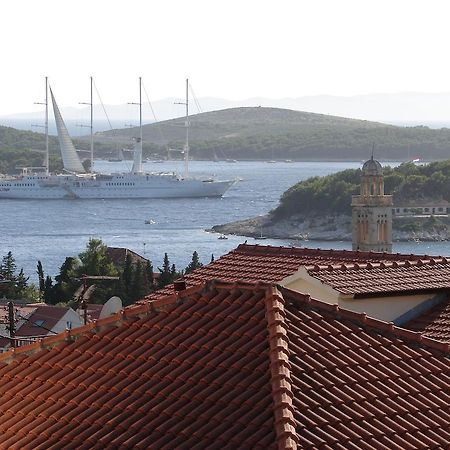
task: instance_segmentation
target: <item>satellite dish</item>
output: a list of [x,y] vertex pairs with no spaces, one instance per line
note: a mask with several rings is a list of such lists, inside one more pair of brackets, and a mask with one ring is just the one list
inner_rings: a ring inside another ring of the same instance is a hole
[[123,308],[122,302],[120,298],[116,296],[113,296],[104,304],[101,310],[99,317],[99,319],[105,318],[118,312]]

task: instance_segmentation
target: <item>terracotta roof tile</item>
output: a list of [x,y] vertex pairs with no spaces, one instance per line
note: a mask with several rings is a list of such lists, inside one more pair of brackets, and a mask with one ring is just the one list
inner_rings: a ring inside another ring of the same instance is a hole
[[[19,336],[39,336],[48,334],[47,329],[52,329],[63,317],[70,308],[45,305],[39,304],[32,314],[28,317],[28,321],[24,322],[22,326],[17,330],[16,335]],[[37,322],[45,328],[35,325]]]
[[94,325],[44,340],[39,345],[0,355],[0,447],[43,448],[275,448],[353,448],[378,449],[448,447],[450,443],[450,383],[449,366],[450,346],[393,325],[314,300],[284,288],[261,284],[213,282],[157,302],[148,307],[129,308],[122,314],[99,321]]
[[450,343],[450,299],[448,296],[444,301],[404,324],[403,325],[404,327],[421,333],[439,341]]
[[[214,279],[231,282],[235,281],[276,283],[280,282],[285,278],[294,274],[302,266],[345,265],[352,265],[371,262],[378,263],[425,259],[430,259],[428,255],[414,255],[338,250],[329,250],[306,248],[265,246],[245,244],[240,244],[237,248],[219,258],[213,262],[194,271],[184,277],[188,287],[199,285],[209,280]],[[147,296],[146,300],[152,300],[160,298],[175,292],[172,284]]]
[[426,260],[420,259],[413,261],[402,261],[382,263],[370,263],[354,265],[318,265],[308,268],[308,273],[313,277],[330,286],[340,293],[348,295],[365,295],[403,293],[433,292],[450,289],[450,261],[446,258],[435,258]]

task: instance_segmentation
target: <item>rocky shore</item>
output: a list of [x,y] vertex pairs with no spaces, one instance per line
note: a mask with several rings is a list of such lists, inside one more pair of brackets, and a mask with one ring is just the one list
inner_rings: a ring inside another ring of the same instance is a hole
[[[351,241],[352,237],[351,222],[351,217],[346,215],[334,215],[314,216],[294,215],[284,219],[275,219],[271,214],[214,226],[209,231],[220,233],[252,237],[264,237],[276,239],[297,240],[344,241]],[[416,217],[395,218],[393,224],[393,241],[450,241],[450,218],[446,216],[424,216]]]

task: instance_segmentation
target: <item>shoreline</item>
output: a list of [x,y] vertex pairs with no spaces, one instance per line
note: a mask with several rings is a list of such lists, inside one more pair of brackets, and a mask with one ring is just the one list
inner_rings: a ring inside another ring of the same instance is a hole
[[[264,215],[214,226],[206,231],[227,235],[234,235],[247,237],[291,240],[300,242],[305,241],[352,241],[351,216],[345,215],[308,216],[296,215],[282,219],[275,219],[271,214]],[[450,217],[436,219],[428,217],[406,217],[404,218],[395,218],[393,222],[393,242],[443,242],[450,241]]]

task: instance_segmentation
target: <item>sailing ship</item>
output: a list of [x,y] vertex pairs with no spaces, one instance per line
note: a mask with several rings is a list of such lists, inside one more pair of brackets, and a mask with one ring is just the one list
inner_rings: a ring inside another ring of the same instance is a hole
[[21,176],[8,178],[0,180],[0,198],[17,199],[124,199],[221,197],[237,180],[216,180],[212,178],[202,178],[190,177],[188,168],[189,160],[189,120],[188,97],[188,80],[186,80],[186,117],[186,140],[184,148],[185,164],[184,176],[173,173],[164,173],[144,172],[142,161],[142,81],[139,77],[139,107],[140,123],[139,127],[140,135],[135,141],[133,166],[131,172],[106,174],[93,172],[93,127],[92,76],[91,79],[91,100],[89,104],[91,109],[91,127],[90,172],[85,170],[71,139],[51,89],[50,91],[64,169],[64,174],[53,174],[49,173],[48,150],[48,80],[45,78],[46,92],[46,153],[44,170],[40,172],[35,172],[31,169],[24,168]]

